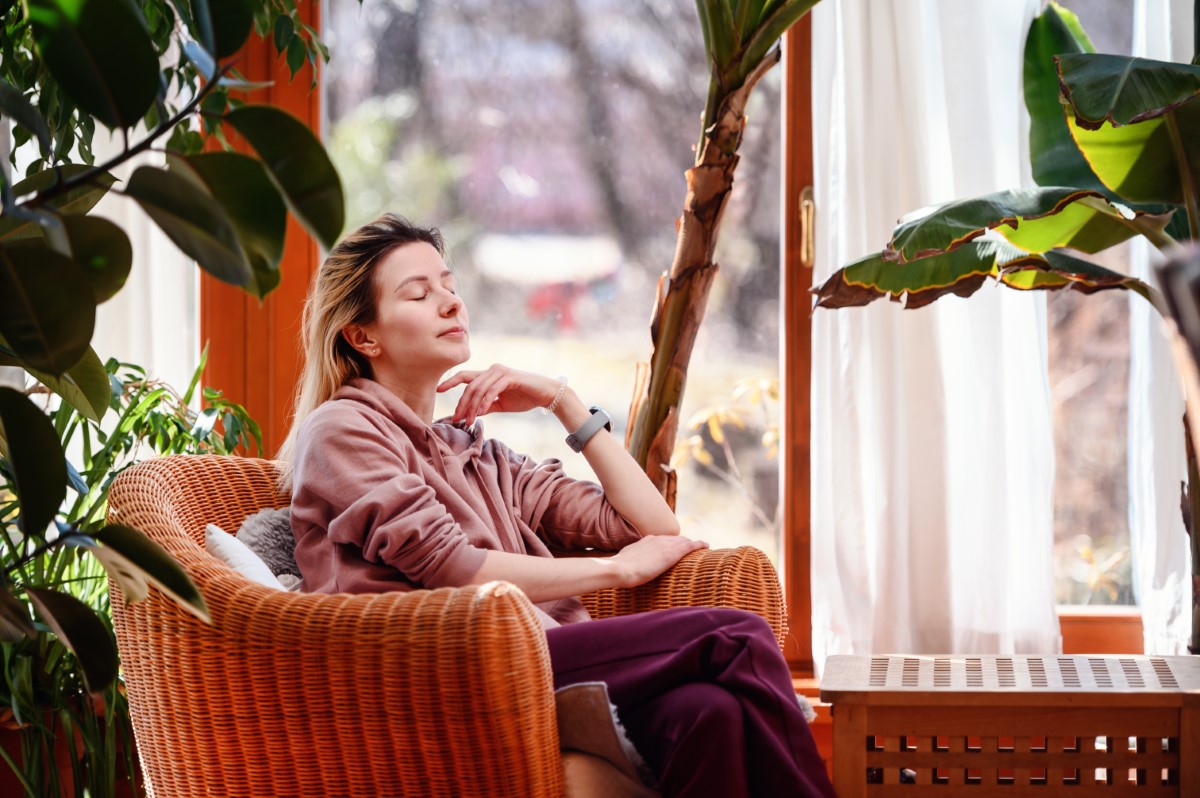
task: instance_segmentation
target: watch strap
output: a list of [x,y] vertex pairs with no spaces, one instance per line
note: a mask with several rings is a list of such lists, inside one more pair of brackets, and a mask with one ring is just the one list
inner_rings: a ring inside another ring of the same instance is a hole
[[607,412],[598,406],[593,406],[589,408],[591,414],[578,429],[566,437],[566,443],[574,452],[581,452],[588,441],[602,428],[611,431],[612,427],[611,419]]

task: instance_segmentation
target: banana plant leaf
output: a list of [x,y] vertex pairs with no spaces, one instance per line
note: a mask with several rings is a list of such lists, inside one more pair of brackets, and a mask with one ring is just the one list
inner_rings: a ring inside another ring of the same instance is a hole
[[1090,54],[1063,54],[1055,58],[1063,97],[1070,106],[1077,124],[1085,129],[1096,130],[1106,123],[1115,126],[1129,125],[1163,116],[1200,93],[1200,66],[1113,55]]
[[[1093,130],[1080,124],[1077,118],[1068,119],[1068,128],[1076,145],[1086,159],[1091,169],[1108,188],[1129,203],[1183,203],[1184,194],[1177,154],[1171,138],[1168,119],[1166,115],[1152,117],[1135,124],[1116,126],[1106,123]],[[1194,184],[1200,184],[1200,100],[1192,100],[1177,106],[1170,112],[1179,131],[1186,172]]]
[[[975,198],[951,202],[922,217],[898,225],[883,255],[886,259],[909,262],[955,249],[977,238],[990,229],[996,229],[1016,246],[1031,252],[1043,252],[1059,247],[1069,247],[1087,253],[1095,253],[1138,234],[1121,210],[1109,203],[1100,192],[1070,187],[1043,187],[1039,188],[1005,190]],[[1170,214],[1153,215],[1142,212],[1129,212],[1145,230],[1161,230],[1169,222]]]
[[1030,116],[1030,160],[1033,178],[1041,186],[1073,186],[1104,192],[1108,191],[1093,172],[1077,146],[1068,126],[1066,111],[1061,101],[1056,55],[1094,52],[1094,47],[1075,14],[1052,1],[1032,22],[1025,44],[1023,71],[1024,100]]
[[875,253],[839,269],[820,286],[812,289],[817,298],[815,307],[834,308],[861,306],[884,297],[903,303],[906,309],[921,308],[946,295],[970,296],[989,279],[1020,290],[1047,290],[1072,289],[1088,293],[1109,289],[1130,289],[1152,300],[1152,290],[1140,281],[1060,252],[1030,253],[998,240],[971,241],[955,249],[910,262],[900,263],[886,258],[884,253]]

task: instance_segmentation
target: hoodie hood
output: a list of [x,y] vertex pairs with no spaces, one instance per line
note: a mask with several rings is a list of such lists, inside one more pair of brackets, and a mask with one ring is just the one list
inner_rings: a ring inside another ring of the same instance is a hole
[[403,430],[419,453],[436,466],[444,478],[447,474],[445,459],[458,460],[460,468],[481,456],[484,439],[482,421],[478,419],[469,427],[461,422],[455,423],[448,418],[437,419],[430,425],[422,419],[400,398],[376,381],[365,378],[353,378],[334,393],[333,399],[356,402],[380,414]]

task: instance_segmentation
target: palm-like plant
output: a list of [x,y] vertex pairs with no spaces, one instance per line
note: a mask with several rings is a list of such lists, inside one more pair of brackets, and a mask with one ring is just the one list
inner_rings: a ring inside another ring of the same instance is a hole
[[[1161,295],[1143,281],[1100,266],[1080,256],[1097,253],[1139,235],[1164,253],[1176,253],[1183,240],[1200,238],[1200,104],[1200,66],[1097,53],[1075,15],[1051,2],[1032,25],[1025,46],[1024,91],[1031,120],[1030,153],[1037,188],[1008,190],[948,204],[898,225],[885,249],[835,271],[815,292],[817,308],[857,307],[884,297],[918,309],[948,294],[968,297],[990,279],[1017,290],[1073,290],[1085,293],[1118,289],[1133,290],[1164,314],[1168,310]],[[1196,533],[1192,533],[1195,606],[1192,646],[1200,652],[1200,558]]]
[[639,364],[625,445],[673,506],[675,475],[669,466],[679,426],[679,412],[692,350],[718,266],[712,261],[724,211],[730,195],[746,120],[745,110],[754,86],[782,58],[778,42],[785,32],[816,4],[817,0],[696,0],[710,70],[709,88],[694,165],[686,171],[687,189],[682,216],[677,220],[677,246],[670,269],[660,278],[651,325],[653,350],[650,363]]

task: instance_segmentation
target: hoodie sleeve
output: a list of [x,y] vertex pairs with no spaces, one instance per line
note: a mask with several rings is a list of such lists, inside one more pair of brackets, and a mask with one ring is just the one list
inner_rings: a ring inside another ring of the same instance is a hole
[[[436,497],[433,489],[407,467],[404,450],[360,413],[331,410],[315,413],[308,419],[298,446],[293,480],[293,525],[299,521],[310,529],[325,530],[331,542],[360,548],[364,559],[396,568],[414,583],[429,588],[466,585],[482,565],[487,552],[472,545],[463,530]],[[297,554],[304,548],[298,539]]]
[[568,550],[591,548],[608,551],[616,551],[641,538],[640,533],[606,499],[602,486],[592,481],[576,480],[566,475],[560,460],[553,458],[539,462],[509,450],[508,459],[512,473],[518,511],[525,522],[547,543]]

